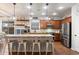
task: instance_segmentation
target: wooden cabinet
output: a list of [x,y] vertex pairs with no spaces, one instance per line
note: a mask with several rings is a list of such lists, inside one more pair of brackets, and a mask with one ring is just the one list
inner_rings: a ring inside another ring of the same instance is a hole
[[49,23],[53,25],[52,28],[55,29],[61,29],[61,20],[52,20],[48,21],[51,22]]
[[61,29],[61,22],[63,21],[59,20],[53,20],[47,21],[49,20],[41,20],[40,23],[40,28],[42,29],[46,29],[47,28],[47,24],[52,24],[52,29]]
[[47,21],[45,20],[40,20],[40,28],[42,29],[46,29],[47,27]]
[[62,19],[62,23],[67,23],[71,22],[71,17],[68,17],[63,20]]
[[60,33],[54,33],[54,37],[55,35],[54,40],[55,41],[60,41],[61,37],[60,39]]

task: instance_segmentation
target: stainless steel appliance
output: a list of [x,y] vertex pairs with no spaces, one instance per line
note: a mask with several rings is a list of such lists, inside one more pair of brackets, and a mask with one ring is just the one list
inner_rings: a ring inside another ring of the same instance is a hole
[[61,41],[63,45],[69,48],[71,48],[71,23],[66,23],[62,24],[61,37]]

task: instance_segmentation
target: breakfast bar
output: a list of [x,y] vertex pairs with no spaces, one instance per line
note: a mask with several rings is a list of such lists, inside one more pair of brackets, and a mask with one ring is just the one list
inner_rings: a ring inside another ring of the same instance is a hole
[[49,34],[24,34],[20,35],[22,34],[17,35],[13,35],[9,34],[11,35],[6,35],[6,39],[9,41],[7,41],[8,43],[10,48],[9,49],[10,54],[13,54],[11,53],[16,51],[18,55],[20,51],[21,52],[25,52],[26,55],[28,51],[29,52],[33,52],[31,53],[34,54],[34,52],[39,52],[40,55],[42,51],[43,52],[46,52],[47,55],[47,52],[51,52],[54,53],[54,39],[53,38],[55,37]]

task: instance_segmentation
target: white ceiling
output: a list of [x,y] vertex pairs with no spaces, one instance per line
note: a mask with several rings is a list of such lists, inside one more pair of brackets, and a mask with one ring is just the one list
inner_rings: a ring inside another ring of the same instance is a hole
[[[24,17],[30,17],[31,16],[30,13],[32,12],[35,14],[32,16],[37,17],[45,17],[46,16],[53,17],[52,13],[56,12],[58,14],[56,16],[62,17],[67,14],[71,12],[71,7],[76,4],[70,3],[50,3],[48,4],[48,8],[49,9],[45,10],[42,8],[47,4],[43,3],[34,3],[30,6],[33,8],[29,9],[26,7],[30,4],[28,3],[16,3],[15,10],[15,15],[18,16],[24,16],[22,17],[26,16]],[[14,14],[14,7],[12,3],[0,3],[0,16],[13,16]],[[59,5],[60,6],[63,6],[65,8],[61,10],[58,10]],[[41,15],[43,12],[47,14],[43,16],[44,15]]]

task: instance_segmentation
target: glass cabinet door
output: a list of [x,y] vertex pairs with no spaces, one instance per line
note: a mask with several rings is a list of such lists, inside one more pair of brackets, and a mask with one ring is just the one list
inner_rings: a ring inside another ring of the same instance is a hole
[[2,21],[2,31],[6,33],[7,34],[14,34],[14,21]]

